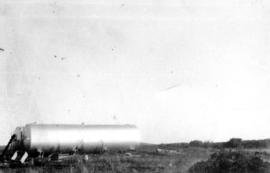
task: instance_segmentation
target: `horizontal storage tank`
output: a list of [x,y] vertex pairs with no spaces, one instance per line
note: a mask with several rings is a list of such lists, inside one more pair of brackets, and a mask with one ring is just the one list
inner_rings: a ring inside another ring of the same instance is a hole
[[21,145],[25,150],[34,151],[36,150],[42,152],[70,152],[74,151],[87,152],[92,152],[98,150],[121,150],[134,149],[140,142],[140,134],[136,126],[132,125],[73,125],[51,124],[28,124],[27,126],[21,127],[16,128],[15,132],[17,144]]

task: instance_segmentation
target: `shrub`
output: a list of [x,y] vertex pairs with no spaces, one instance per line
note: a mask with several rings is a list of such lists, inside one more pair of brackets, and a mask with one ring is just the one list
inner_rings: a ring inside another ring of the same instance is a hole
[[242,139],[240,138],[234,138],[230,139],[228,142],[225,143],[225,147],[232,148],[238,148],[242,146]]
[[194,141],[190,141],[189,145],[193,147],[203,147],[203,142],[199,140],[192,140]]
[[208,160],[199,162],[194,165],[189,169],[189,173],[264,173],[269,172],[270,168],[270,164],[268,162],[264,162],[260,157],[247,153],[239,152],[226,152],[225,151],[221,152],[212,154]]

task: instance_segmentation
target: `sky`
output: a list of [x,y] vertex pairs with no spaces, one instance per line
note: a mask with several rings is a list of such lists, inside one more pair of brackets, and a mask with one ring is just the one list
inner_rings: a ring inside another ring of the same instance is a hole
[[90,0],[70,1],[48,1],[34,0],[10,1],[0,0],[0,140],[0,144],[6,144],[15,128],[32,122],[43,123],[127,124],[135,124],[140,129],[143,141],[153,143],[186,142],[196,139],[207,141],[224,141],[234,137],[246,139],[262,139],[270,137],[270,19],[270,4],[265,0],[194,0],[190,1],[140,0],[136,1],[122,0],[105,1]]

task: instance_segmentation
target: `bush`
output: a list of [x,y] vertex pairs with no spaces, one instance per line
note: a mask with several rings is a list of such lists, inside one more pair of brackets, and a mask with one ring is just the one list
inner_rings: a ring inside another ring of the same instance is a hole
[[264,173],[269,172],[270,168],[270,164],[268,162],[264,162],[260,157],[246,153],[240,152],[226,152],[225,151],[221,152],[212,154],[208,160],[199,162],[194,165],[189,169],[189,173]]
[[192,140],[194,141],[190,141],[189,145],[193,147],[203,147],[203,142],[199,140]]
[[231,139],[227,142],[225,143],[225,147],[230,148],[238,148],[242,146],[242,139],[240,138],[233,138]]

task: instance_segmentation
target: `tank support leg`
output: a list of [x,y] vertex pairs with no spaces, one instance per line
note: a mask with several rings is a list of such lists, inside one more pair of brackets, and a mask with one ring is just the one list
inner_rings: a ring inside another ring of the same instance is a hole
[[18,151],[14,151],[16,152],[12,155],[11,160],[13,160],[13,161],[17,159],[18,153]]
[[21,158],[20,161],[22,164],[24,163],[28,156],[28,153],[26,151]]

